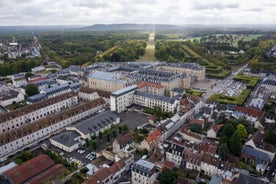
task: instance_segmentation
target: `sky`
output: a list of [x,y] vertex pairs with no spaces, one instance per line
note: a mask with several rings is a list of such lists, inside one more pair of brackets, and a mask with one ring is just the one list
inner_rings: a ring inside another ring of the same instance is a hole
[[105,24],[130,23],[169,24],[182,25],[191,24],[204,24],[208,25],[217,24],[276,24],[276,0],[0,0],[0,26],[7,26],[30,25],[82,25]]

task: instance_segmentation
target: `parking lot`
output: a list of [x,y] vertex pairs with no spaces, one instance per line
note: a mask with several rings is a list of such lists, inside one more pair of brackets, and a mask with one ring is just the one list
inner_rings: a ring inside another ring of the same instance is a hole
[[137,127],[146,123],[148,123],[148,121],[150,117],[151,116],[147,115],[134,111],[126,111],[122,113],[121,112],[120,117],[121,119],[119,125],[127,124],[130,130],[133,130],[137,128]]
[[246,88],[246,84],[241,82],[237,82],[232,80],[228,80],[226,81],[225,82],[224,87],[223,89],[219,89],[217,92],[217,93],[222,94],[229,96],[238,96],[241,92],[242,90]]

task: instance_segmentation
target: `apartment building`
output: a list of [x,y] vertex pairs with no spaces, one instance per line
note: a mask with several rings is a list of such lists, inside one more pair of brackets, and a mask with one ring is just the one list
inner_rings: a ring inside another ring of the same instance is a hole
[[160,83],[165,89],[165,94],[169,95],[170,91],[178,87],[185,88],[189,88],[191,84],[191,77],[188,76],[184,73],[179,73],[179,74],[171,72],[167,72],[160,70],[145,69],[141,70],[138,70],[140,71],[130,73],[130,77],[131,76],[138,81],[143,81],[156,83]]
[[41,101],[12,111],[6,113],[0,114],[0,132],[3,133],[13,130],[22,126],[26,124],[29,124],[37,120],[45,117],[49,115],[70,107],[77,104],[78,102],[78,98],[76,93],[68,93],[63,95]]
[[192,63],[167,63],[160,66],[155,67],[155,69],[163,71],[171,72],[176,73],[185,73],[189,76],[193,77],[200,81],[205,79],[205,67],[198,65],[200,64]]
[[141,160],[139,160],[133,164],[132,169],[132,183],[135,184],[153,184],[157,176],[156,168],[155,164],[152,163],[145,160],[139,159]]
[[94,89],[87,87],[80,87],[80,89],[78,93],[80,99],[85,100],[94,100],[101,97],[102,98],[108,103],[110,103],[110,94],[111,94],[110,92]]
[[119,113],[127,109],[126,108],[126,107],[132,104],[133,104],[133,102],[134,94],[137,88],[137,85],[132,85],[116,91],[111,93],[110,98],[110,105],[111,111],[115,111]]
[[142,82],[138,83],[138,88],[141,92],[142,91],[153,94],[161,96],[164,96],[165,94],[165,89],[160,83],[148,82]]
[[145,92],[137,90],[137,91],[134,92],[134,102],[135,104],[150,108],[152,108],[156,106],[159,106],[162,110],[163,111],[170,112],[175,112],[179,103],[178,96],[172,97],[172,98],[165,96],[161,96]]
[[24,74],[16,74],[12,76],[12,80],[13,86],[18,87],[19,87],[23,86],[27,84],[27,82],[26,78]]
[[95,71],[89,75],[88,78],[88,87],[91,88],[105,91],[112,92],[126,87],[131,85],[135,83],[135,80],[132,79],[118,72],[109,72],[99,71]]
[[71,107],[70,109],[59,112],[52,115],[48,115],[47,118],[41,118],[38,120],[13,129],[7,132],[0,134],[0,157],[8,157],[9,155],[19,151],[21,151],[25,148],[35,144],[39,141],[44,139],[59,131],[70,124],[81,119],[98,111],[103,108],[106,103],[102,98],[100,98],[93,101],[91,101]]
[[113,141],[112,148],[113,146],[113,152],[115,153],[119,153],[117,152],[123,151],[127,152],[128,149],[134,146],[134,143],[132,133],[130,133],[132,132],[128,133],[119,137]]
[[166,141],[165,141],[163,145],[165,149],[166,156],[166,160],[167,160],[174,163],[176,167],[179,167],[185,163],[183,162],[184,156],[184,151],[185,147],[181,145],[171,142],[167,141]]

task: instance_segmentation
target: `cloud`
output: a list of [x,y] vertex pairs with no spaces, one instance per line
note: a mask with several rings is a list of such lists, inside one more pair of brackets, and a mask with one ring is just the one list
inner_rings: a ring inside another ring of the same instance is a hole
[[208,4],[200,3],[196,3],[193,5],[193,9],[196,10],[200,10],[215,9],[221,10],[226,9],[234,9],[239,8],[240,5],[238,4],[224,4],[220,2],[217,2],[213,3],[206,3]]
[[257,21],[264,21],[269,24],[275,24],[275,5],[274,0],[255,0],[253,4],[251,0],[226,0],[222,1],[214,0],[202,1],[184,0],[186,1],[178,0],[173,1],[161,0],[57,0],[12,0],[8,1],[0,0],[0,25],[58,25],[56,24],[72,25],[76,24],[81,25],[88,25],[101,23],[105,24],[116,23],[150,23],[173,24],[184,24],[188,23],[205,24],[246,24],[254,23]]

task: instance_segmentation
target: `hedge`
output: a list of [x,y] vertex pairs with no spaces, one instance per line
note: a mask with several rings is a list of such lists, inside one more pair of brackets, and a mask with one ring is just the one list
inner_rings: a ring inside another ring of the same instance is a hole
[[230,104],[239,105],[243,105],[249,95],[250,95],[251,91],[250,89],[244,89],[239,96],[235,97],[233,97],[221,94],[216,94],[212,95],[209,99],[213,101],[220,102],[218,103]]

